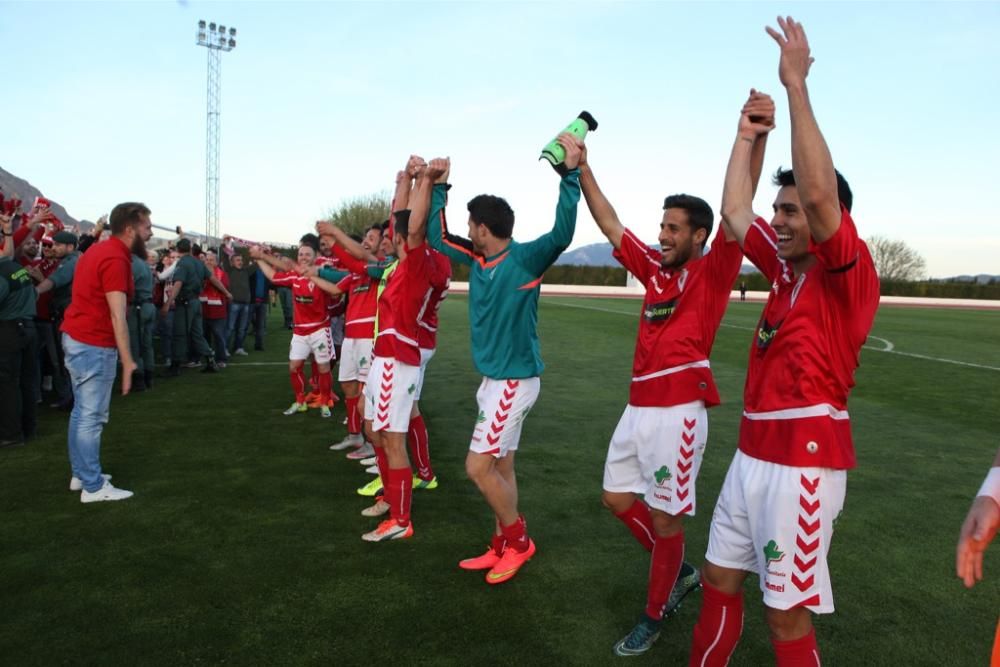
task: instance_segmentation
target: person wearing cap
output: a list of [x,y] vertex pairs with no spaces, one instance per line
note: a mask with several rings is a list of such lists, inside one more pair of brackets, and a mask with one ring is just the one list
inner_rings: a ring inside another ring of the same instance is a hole
[[36,335],[34,321],[36,297],[28,270],[13,258],[14,247],[11,216],[0,215],[0,232],[4,243],[0,254],[0,448],[22,445],[34,435],[36,426],[34,387],[34,378],[37,374]]
[[62,341],[75,399],[68,427],[68,451],[72,474],[69,486],[71,491],[82,491],[80,501],[84,503],[124,500],[134,493],[111,485],[110,476],[103,473],[100,459],[101,439],[104,424],[108,421],[111,394],[119,359],[122,367],[121,390],[123,395],[129,393],[136,364],[131,356],[126,318],[127,302],[133,298],[134,290],[130,254],[143,249],[152,232],[149,209],[143,203],[130,202],[117,205],[110,215],[111,239],[95,244],[79,261],[73,287],[73,296],[62,326]]
[[152,302],[153,288],[153,278],[145,248],[138,253],[133,249],[131,257],[134,291],[133,300],[128,304],[127,317],[131,354],[137,365],[133,380],[133,391],[142,391],[152,389],[154,364],[153,335],[156,318],[156,309]]
[[213,351],[204,338],[201,307],[199,296],[206,279],[230,300],[232,296],[228,290],[209,270],[202,262],[191,256],[192,246],[190,239],[182,238],[177,242],[176,249],[180,255],[173,273],[173,281],[164,302],[162,312],[169,312],[170,307],[176,305],[174,319],[172,361],[169,375],[179,376],[181,362],[188,358],[188,347],[189,339],[195,353],[206,358],[207,363],[202,372],[216,372],[218,368]]
[[[77,236],[67,231],[59,231],[53,235],[53,257],[59,260],[59,265],[51,274],[36,286],[36,291],[39,296],[51,291],[50,312],[55,332],[60,330],[63,317],[70,303],[72,295],[72,285],[78,260],[82,253],[77,249],[78,241]],[[56,383],[57,402],[52,405],[66,410],[72,406],[73,396],[67,378]]]

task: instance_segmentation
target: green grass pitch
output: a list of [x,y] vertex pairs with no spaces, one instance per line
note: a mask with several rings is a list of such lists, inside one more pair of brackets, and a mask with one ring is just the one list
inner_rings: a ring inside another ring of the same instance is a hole
[[[479,380],[470,363],[465,297],[456,294],[443,303],[439,351],[430,366],[423,401],[439,489],[414,492],[414,539],[373,545],[359,539],[375,522],[358,515],[366,502],[353,491],[370,477],[326,446],[344,436],[342,403],[329,421],[317,414],[281,416],[291,399],[285,367],[288,335],[273,316],[266,351],[236,361],[222,374],[159,380],[153,392],[113,399],[101,460],[116,483],[137,493],[129,501],[85,506],[67,488],[66,415],[42,409],[40,437],[25,448],[0,452],[0,581],[3,593],[0,651],[4,664],[283,664],[586,665],[619,664],[610,647],[630,629],[643,608],[648,556],[599,502],[606,446],[626,401],[639,304],[636,300],[543,298],[539,316],[545,371],[540,399],[526,423],[518,464],[521,504],[539,553],[510,584],[490,588],[480,574],[458,571],[456,561],[484,549],[492,526],[489,511],[463,473],[463,462],[476,411],[474,396]],[[986,557],[986,581],[967,592],[953,574],[957,530],[996,450],[1000,394],[1000,313],[977,311],[882,308],[863,356],[850,406],[860,466],[849,474],[847,502],[836,531],[830,558],[838,612],[815,620],[826,665],[986,665],[1000,606],[1000,544]],[[711,363],[725,403],[710,413],[709,445],[698,483],[699,513],[686,524],[689,561],[701,563],[712,508],[735,447],[748,345],[761,305],[732,303],[717,338]],[[696,592],[670,621],[653,651],[629,664],[685,664],[701,597]],[[732,665],[772,664],[756,577],[747,581],[746,627]]]

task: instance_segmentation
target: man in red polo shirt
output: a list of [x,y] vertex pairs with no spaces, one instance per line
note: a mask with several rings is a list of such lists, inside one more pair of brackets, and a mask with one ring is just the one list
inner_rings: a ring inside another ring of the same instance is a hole
[[762,116],[758,99],[752,98],[745,107],[727,171],[722,204],[722,218],[749,258],[773,284],[751,345],[738,449],[726,477],[712,518],[703,581],[703,605],[693,635],[690,664],[702,667],[727,664],[743,628],[743,583],[749,573],[757,573],[777,665],[819,665],[820,659],[810,613],[833,613],[834,607],[828,557],[834,523],[844,504],[847,470],[856,465],[847,402],[862,347],[871,328],[879,300],[879,282],[869,249],[860,239],[850,212],[853,198],[846,180],[835,170],[831,154],[811,108],[806,81],[812,60],[803,27],[790,18],[778,20],[782,32],[767,28],[781,49],[779,75],[787,93],[791,125],[792,170],[779,170],[774,181],[779,187],[770,224],[752,212],[751,154]]
[[125,307],[133,292],[131,253],[145,256],[145,243],[152,235],[149,209],[144,204],[131,202],[117,205],[110,215],[111,239],[97,243],[80,258],[75,271],[71,303],[64,316],[62,342],[75,400],[68,427],[68,449],[72,473],[70,490],[82,490],[81,503],[128,499],[134,493],[112,486],[109,475],[102,474],[100,461],[101,432],[108,419],[110,398],[119,358],[123,369],[121,386],[123,395],[130,391],[132,374],[138,367],[131,357]]

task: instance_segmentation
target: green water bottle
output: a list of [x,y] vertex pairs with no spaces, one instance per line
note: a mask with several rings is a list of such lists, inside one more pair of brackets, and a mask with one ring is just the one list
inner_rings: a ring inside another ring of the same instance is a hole
[[[565,157],[565,149],[554,139],[543,148],[539,159],[546,159],[560,175],[565,175],[568,171],[564,163]],[[562,131],[573,134],[583,140],[588,131],[595,131],[599,124],[588,111],[583,111]]]

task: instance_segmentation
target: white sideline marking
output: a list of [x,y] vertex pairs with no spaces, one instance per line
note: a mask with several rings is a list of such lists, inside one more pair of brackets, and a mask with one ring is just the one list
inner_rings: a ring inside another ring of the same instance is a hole
[[[986,365],[913,353],[896,350],[893,343],[886,339],[874,336],[869,336],[870,339],[880,341],[885,347],[875,347],[865,344],[863,348],[873,351],[894,354],[913,358],[994,371],[1000,371],[1000,367]],[[636,316],[639,312],[628,312],[591,306],[563,303],[546,299],[545,303],[571,308],[590,310],[630,316]],[[730,324],[724,322],[719,326],[750,331],[755,331],[754,327]]]

